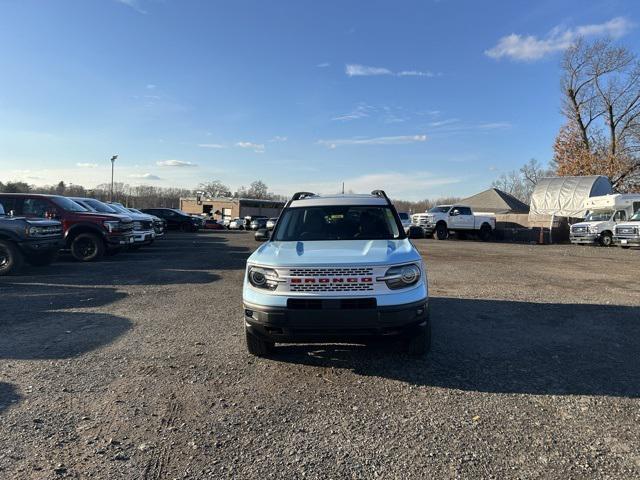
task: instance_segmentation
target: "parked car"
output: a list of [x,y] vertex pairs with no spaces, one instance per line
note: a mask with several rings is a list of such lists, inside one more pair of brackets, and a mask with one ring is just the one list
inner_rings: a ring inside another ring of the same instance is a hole
[[167,222],[167,228],[173,230],[179,230],[189,232],[197,231],[199,228],[199,222],[189,215],[177,209],[165,208],[149,208],[145,209],[141,209],[142,212],[148,214],[161,218]]
[[401,222],[406,234],[407,232],[407,235],[412,224],[412,221],[410,216],[409,213],[405,212],[398,212],[398,215],[401,221]]
[[[166,229],[166,221],[154,215],[147,214],[152,218],[153,222],[153,227],[156,234],[156,239],[163,237]],[[133,208],[127,208],[129,211],[134,213],[143,214],[143,212],[137,209]]]
[[638,211],[640,211],[640,194],[614,194],[592,197],[587,199],[584,204],[585,209],[588,213],[584,221],[572,225],[570,229],[570,242],[576,244],[597,244],[608,247],[614,245],[614,230],[616,225],[625,222]]
[[633,246],[640,247],[640,209],[628,220],[630,221],[616,225],[614,231],[614,241],[616,245],[626,249]]
[[233,230],[244,230],[245,228],[245,220],[240,218],[236,218],[232,220],[231,220],[228,226],[228,229]]
[[117,211],[123,214],[128,214],[133,218],[134,232],[134,244],[129,247],[135,251],[143,246],[147,246],[153,244],[156,236],[153,222],[153,218],[149,215],[144,213],[133,213],[121,204],[116,202],[109,202],[107,205],[113,208]]
[[55,195],[4,193],[0,195],[0,201],[4,206],[5,211],[13,211],[17,215],[29,218],[46,218],[58,220],[62,223],[64,235],[64,247],[68,249],[76,260],[88,262],[98,260],[107,253],[117,251],[124,246],[133,245],[133,222],[129,216],[96,212],[92,212],[69,198]]
[[266,226],[267,230],[273,230],[277,222],[278,218],[276,217],[272,218],[269,218],[266,223]]
[[462,205],[440,205],[431,209],[427,212],[413,215],[412,219],[412,223],[423,228],[426,236],[430,236],[435,233],[436,238],[440,240],[447,239],[451,232],[458,233],[467,233],[476,234],[484,241],[490,240],[495,230],[496,220],[494,215],[485,215],[475,214],[470,207]]
[[233,218],[229,216],[225,216],[222,221],[222,225],[226,228],[228,228],[230,223],[233,219]]
[[267,218],[255,218],[250,222],[249,229],[251,230],[255,230],[262,229],[266,228],[267,220]]
[[27,219],[23,217],[17,217],[6,215],[3,205],[0,202],[0,276],[18,273],[25,261],[33,266],[41,266],[50,264],[56,257],[57,253],[64,244],[62,224],[58,221],[42,219],[41,220]]
[[223,230],[224,226],[220,222],[215,220],[216,219],[205,219],[204,221],[203,228],[209,230]]
[[274,231],[258,230],[256,238],[268,241],[248,258],[243,288],[243,308],[247,350],[254,355],[268,355],[276,343],[366,341],[372,337],[385,339],[402,338],[410,354],[423,355],[428,351],[430,343],[430,327],[426,270],[420,255],[406,236],[394,207],[384,192],[378,190],[369,195],[343,195],[321,196],[303,192],[295,194],[285,207]]

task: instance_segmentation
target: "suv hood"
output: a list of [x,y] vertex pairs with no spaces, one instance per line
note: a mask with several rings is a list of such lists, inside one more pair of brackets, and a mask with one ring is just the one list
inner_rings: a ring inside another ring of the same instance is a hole
[[592,221],[588,222],[581,222],[571,225],[571,228],[578,227],[600,227],[610,223],[609,221]]
[[131,216],[117,213],[110,214],[112,213],[92,212],[76,212],[80,215],[86,215],[103,220],[118,220],[124,223],[130,223],[132,220]]
[[393,264],[416,261],[421,261],[421,257],[407,238],[400,240],[346,240],[324,241],[293,241],[289,242],[269,241],[256,250],[248,259],[248,263],[272,266],[335,265],[360,265]]
[[38,227],[52,227],[61,226],[61,222],[54,220],[41,219],[43,220],[28,219],[27,222],[29,224]]

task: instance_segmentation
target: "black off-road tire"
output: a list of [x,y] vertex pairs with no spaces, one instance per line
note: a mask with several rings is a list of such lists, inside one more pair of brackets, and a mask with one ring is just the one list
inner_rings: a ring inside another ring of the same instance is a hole
[[427,321],[426,323],[415,328],[415,329],[406,340],[405,348],[408,355],[415,357],[421,357],[426,355],[430,351],[431,345],[431,322]]
[[15,274],[21,270],[24,261],[22,253],[20,251],[12,242],[0,240],[0,276]]
[[481,240],[485,242],[490,241],[492,237],[493,232],[490,226],[484,223],[481,227],[479,235]]
[[600,237],[599,242],[601,246],[605,247],[609,247],[613,245],[613,238],[612,234],[608,232],[604,232]]
[[103,240],[99,235],[92,233],[81,233],[72,240],[70,248],[72,256],[78,261],[87,262],[97,261],[104,256],[106,248]]
[[38,253],[32,254],[26,257],[26,260],[30,265],[39,267],[42,266],[47,266],[54,262],[58,255],[58,250],[49,250],[49,251]]
[[266,356],[273,352],[274,346],[273,342],[266,341],[252,334],[245,328],[245,332],[246,342],[247,349],[250,354],[256,356]]
[[449,232],[447,227],[446,224],[442,223],[438,223],[436,226],[435,234],[435,238],[439,240],[444,240],[448,239],[449,235]]

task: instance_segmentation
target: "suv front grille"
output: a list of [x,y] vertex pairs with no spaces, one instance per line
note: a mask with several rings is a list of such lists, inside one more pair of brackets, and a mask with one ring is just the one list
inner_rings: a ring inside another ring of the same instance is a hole
[[292,292],[328,292],[373,291],[374,287],[373,268],[369,267],[328,267],[324,268],[292,268],[289,272],[289,290]]

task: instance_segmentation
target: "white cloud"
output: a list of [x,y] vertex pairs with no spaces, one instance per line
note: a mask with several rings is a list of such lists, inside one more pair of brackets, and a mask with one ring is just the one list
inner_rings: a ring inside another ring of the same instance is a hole
[[356,64],[347,64],[345,68],[345,72],[349,77],[358,76],[368,76],[387,75],[391,75],[394,73],[387,68],[381,67],[375,67]]
[[337,116],[332,118],[332,120],[337,121],[348,121],[363,118],[369,117],[372,112],[377,109],[373,106],[362,103],[354,108],[351,112],[343,114]]
[[76,163],[76,166],[80,168],[94,168],[98,167],[98,164],[94,163]]
[[147,84],[146,87],[146,89],[152,90],[156,89],[157,86],[154,84]]
[[197,165],[191,162],[178,160],[163,160],[165,161],[160,161],[156,162],[157,165],[161,167],[193,167],[197,166]]
[[485,51],[486,56],[496,59],[507,57],[515,60],[528,61],[537,60],[547,55],[564,50],[571,46],[578,37],[603,36],[610,36],[617,39],[629,32],[635,25],[625,17],[617,17],[601,24],[584,25],[573,28],[558,26],[553,29],[543,38],[530,35],[511,34],[501,38],[495,46]]
[[396,74],[399,76],[411,76],[428,77],[430,78],[443,75],[440,72],[436,73],[428,71],[424,72],[422,71],[410,70],[408,71],[401,71]]
[[330,66],[330,63],[328,62],[323,62],[316,65],[317,68],[326,68]]
[[443,75],[440,72],[436,73],[428,71],[408,70],[400,71],[396,73],[389,69],[384,67],[375,67],[356,64],[347,64],[345,67],[345,72],[348,77],[361,76],[373,76],[386,75],[402,77],[414,76],[421,77],[428,77],[430,78]]
[[[345,190],[360,193],[370,192],[375,189],[383,189],[392,198],[398,198],[410,200],[418,200],[441,194],[433,191],[438,187],[445,187],[463,182],[464,178],[451,176],[447,177],[438,176],[429,172],[421,171],[406,173],[394,171],[384,171],[348,178],[337,178],[333,181],[305,182],[305,189],[319,193],[331,194],[338,192],[342,185],[343,180],[345,184]],[[273,190],[288,195],[294,192],[300,186],[282,185],[273,185]]]
[[129,178],[135,179],[150,180],[160,180],[162,179],[158,176],[154,174],[148,173],[144,173],[142,174],[131,174],[130,173]]
[[459,122],[459,119],[455,118],[451,118],[453,119],[449,119],[438,121],[430,122],[429,125],[431,127],[440,127],[452,124]]
[[511,123],[507,122],[494,122],[490,123],[483,123],[476,126],[480,129],[485,130],[489,130],[502,129],[511,128]]
[[286,136],[275,136],[268,141],[272,143],[282,142],[286,142],[288,139],[288,137]]
[[114,0],[117,2],[127,6],[131,8],[141,14],[146,14],[149,13],[140,6],[140,1],[138,0]]
[[265,152],[265,148],[264,144],[259,144],[247,141],[241,141],[236,143],[236,146],[241,148],[248,149],[252,149],[257,153],[263,153]]
[[204,148],[215,149],[222,149],[226,148],[226,146],[221,144],[209,143],[205,144],[198,144],[198,147]]
[[347,139],[319,140],[317,143],[332,149],[336,148],[339,146],[362,145],[381,145],[404,144],[420,142],[423,142],[427,140],[427,135],[405,135],[403,136],[393,136],[371,137],[359,137]]

